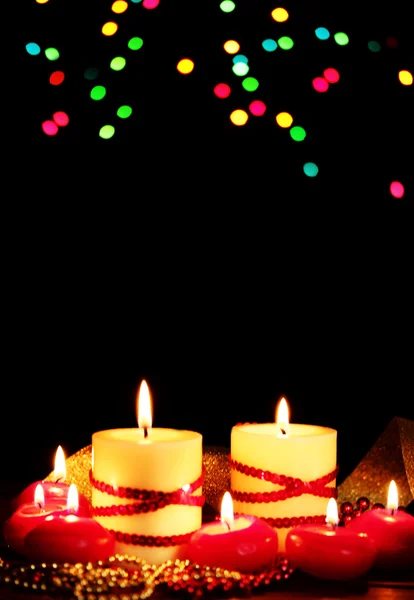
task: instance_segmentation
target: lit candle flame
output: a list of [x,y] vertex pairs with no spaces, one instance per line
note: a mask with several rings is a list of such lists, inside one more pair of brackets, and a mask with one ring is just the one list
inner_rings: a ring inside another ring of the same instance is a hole
[[392,511],[398,509],[398,492],[396,484],[394,480],[391,480],[390,484],[389,485],[388,496],[387,505],[387,509],[392,510]]
[[55,456],[54,471],[54,481],[57,482],[61,481],[64,482],[66,478],[66,463],[64,453],[62,448],[63,447],[59,445],[56,452]]
[[78,491],[76,485],[72,483],[69,487],[68,491],[67,502],[67,509],[73,512],[77,511],[79,507],[79,496]]
[[138,394],[137,411],[138,423],[138,427],[144,429],[144,436],[147,437],[148,431],[152,426],[151,399],[151,398],[148,386],[145,380],[143,380],[140,386]]
[[278,437],[287,437],[289,430],[289,412],[288,405],[286,400],[283,396],[279,402],[276,411],[276,422],[278,426]]
[[221,522],[227,525],[228,529],[231,530],[233,526],[234,520],[234,515],[233,502],[230,492],[226,491],[222,499],[221,508]]
[[337,526],[339,521],[337,502],[336,502],[335,498],[330,498],[328,502],[326,514],[326,523],[331,525],[333,526]]
[[45,504],[45,496],[43,486],[40,484],[38,484],[35,489],[34,498],[34,503],[40,507],[41,508],[43,508]]

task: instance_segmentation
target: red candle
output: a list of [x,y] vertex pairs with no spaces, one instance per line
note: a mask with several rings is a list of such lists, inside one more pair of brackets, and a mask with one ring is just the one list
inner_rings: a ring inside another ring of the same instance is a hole
[[[65,482],[66,474],[66,463],[64,453],[62,447],[58,446],[55,457],[54,474],[53,481],[36,481],[32,483],[27,487],[16,497],[12,500],[11,505],[12,510],[16,510],[22,505],[32,502],[36,488],[40,483],[44,491],[46,504],[50,502],[55,503],[66,503],[69,489],[69,484]],[[84,496],[79,493],[79,504],[86,510],[90,511],[90,501]]]
[[45,518],[58,512],[67,510],[66,502],[53,502],[45,503],[44,492],[41,484],[38,484],[31,503],[26,503],[19,507],[3,525],[3,534],[7,545],[19,554],[23,554],[24,544],[24,540],[27,534],[34,528],[45,520]]
[[398,509],[398,491],[395,483],[392,479],[389,486],[387,508],[372,509],[366,511],[351,521],[346,527],[347,531],[360,532],[369,535],[375,542],[377,546],[377,556],[374,566],[383,569],[414,569],[414,517],[403,511]]
[[345,528],[337,527],[338,520],[337,504],[334,498],[329,499],[327,511],[327,522],[323,524],[305,524],[292,528],[288,533],[286,539],[286,556],[292,567],[297,568],[319,579],[336,580],[351,580],[359,577],[371,569],[374,563],[376,554],[376,546],[373,540],[365,533],[352,532]]
[[[89,517],[81,517],[74,514],[55,513],[46,517],[41,523],[27,534],[24,541],[24,554],[26,558],[35,563],[85,563],[105,560],[115,554],[115,538],[101,524]],[[72,483],[68,498],[68,505],[76,505],[77,497],[76,487]],[[71,491],[75,492],[75,499],[71,496]]]
[[191,536],[188,546],[187,553],[188,557],[193,563],[243,572],[251,573],[262,570],[273,562],[277,554],[278,548],[278,539],[277,532],[264,521],[251,515],[242,515],[234,518],[232,499],[230,493],[226,492],[223,497],[221,509],[221,521],[205,524]]

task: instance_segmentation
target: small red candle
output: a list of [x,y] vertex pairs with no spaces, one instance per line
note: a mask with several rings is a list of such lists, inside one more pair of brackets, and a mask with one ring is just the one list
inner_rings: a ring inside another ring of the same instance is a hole
[[[62,502],[66,505],[69,488],[69,484],[65,482],[66,476],[66,463],[64,453],[62,447],[58,446],[55,456],[54,471],[53,481],[36,481],[32,483],[27,487],[17,496],[11,501],[11,507],[14,511],[22,505],[32,502],[37,485],[41,484],[43,488],[45,496],[45,503],[61,503]],[[90,512],[90,501],[84,496],[79,493],[79,505]]]
[[389,486],[387,508],[372,509],[366,511],[351,521],[345,528],[350,531],[365,533],[373,539],[377,546],[377,555],[374,567],[384,569],[414,569],[414,517],[404,511],[398,509],[398,491],[395,483],[392,479]]
[[3,525],[3,534],[7,545],[19,554],[23,554],[24,546],[24,539],[30,531],[45,520],[45,518],[58,512],[67,510],[66,502],[49,502],[46,506],[44,492],[42,485],[38,484],[35,490],[34,496],[31,503],[27,503],[20,506]]
[[251,573],[262,570],[273,562],[277,554],[278,548],[278,539],[277,532],[264,521],[251,515],[242,515],[234,517],[232,497],[229,492],[225,492],[222,500],[221,511],[221,521],[205,524],[191,536],[187,551],[188,557],[193,563],[243,572]]
[[319,579],[336,580],[350,580],[360,577],[373,566],[376,554],[376,546],[373,540],[365,533],[352,532],[344,528],[337,526],[339,520],[336,499],[330,498],[328,503],[326,524],[305,524],[292,528],[288,533],[286,539],[286,556],[292,567],[297,568]]
[[[56,513],[46,517],[43,522],[29,532],[24,541],[24,554],[26,558],[35,563],[85,563],[105,560],[115,554],[115,538],[101,524],[89,517],[80,517],[75,514]],[[76,505],[78,498],[78,493],[75,485],[71,484],[71,488],[68,497],[68,511],[70,506],[76,509]]]

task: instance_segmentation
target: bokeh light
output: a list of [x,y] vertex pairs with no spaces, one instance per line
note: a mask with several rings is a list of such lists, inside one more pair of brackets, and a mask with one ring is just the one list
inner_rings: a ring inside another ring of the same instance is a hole
[[108,139],[112,138],[115,133],[115,128],[111,125],[104,125],[99,131],[99,136],[103,139]]
[[245,55],[239,54],[235,55],[232,60],[233,64],[237,64],[235,63],[240,62],[247,64],[248,64],[248,59]]
[[393,36],[387,36],[386,39],[386,44],[389,48],[394,49],[398,47],[399,43],[397,38]]
[[249,71],[249,65],[245,63],[241,62],[237,62],[237,63],[233,65],[232,70],[237,76],[242,76],[246,75]]
[[50,47],[45,50],[45,55],[47,59],[51,61],[55,61],[58,60],[60,56],[59,52],[56,48]]
[[274,40],[270,38],[266,39],[262,42],[262,46],[266,52],[272,52],[276,50],[277,48],[277,42]]
[[187,74],[191,73],[194,69],[194,63],[191,59],[185,58],[179,61],[177,65],[177,70],[182,74]]
[[249,92],[252,92],[257,90],[259,86],[259,83],[257,79],[253,77],[247,77],[242,81],[242,85],[245,90]]
[[50,0],[36,0],[36,3],[41,4],[45,4]]
[[344,46],[348,44],[349,42],[349,38],[347,34],[343,32],[338,32],[334,34],[334,39],[337,44],[341,46]]
[[52,120],[47,120],[42,123],[42,129],[45,134],[49,136],[53,136],[57,134],[58,132],[58,125]]
[[407,70],[400,70],[398,74],[399,81],[400,81],[402,85],[408,86],[413,84],[413,76],[411,72]]
[[113,58],[110,64],[110,68],[115,71],[119,71],[123,69],[126,65],[126,61],[124,57],[122,57],[118,56],[118,57]]
[[228,13],[233,12],[236,7],[235,3],[230,0],[225,0],[220,3],[220,8],[224,13]]
[[252,115],[257,116],[262,116],[266,111],[266,106],[263,102],[259,100],[255,100],[249,105],[249,109]]
[[224,83],[218,83],[214,88],[214,94],[219,98],[223,99],[229,97],[230,93],[231,93],[231,89],[229,85]]
[[98,101],[104,98],[106,94],[106,89],[105,87],[101,85],[96,86],[91,89],[90,94],[91,99]]
[[245,125],[247,123],[249,116],[247,112],[241,109],[236,109],[231,113],[230,118],[231,121],[234,125],[241,126]]
[[144,8],[149,9],[154,9],[159,5],[160,1],[161,0],[143,0],[142,4]]
[[330,33],[328,29],[324,27],[319,27],[315,29],[315,34],[318,39],[322,40],[326,40],[330,37]]
[[56,124],[61,127],[67,126],[69,122],[69,117],[66,112],[60,111],[56,111],[53,115],[53,119]]
[[236,54],[240,49],[240,45],[237,41],[233,40],[228,40],[224,43],[223,47],[225,51],[229,54]]
[[114,13],[119,14],[120,14],[126,11],[128,7],[128,3],[124,0],[117,0],[112,4],[111,8]]
[[285,22],[289,18],[289,14],[287,10],[283,8],[279,7],[271,11],[271,15],[274,20],[278,22]]
[[41,51],[40,47],[37,43],[31,42],[27,44],[26,45],[26,50],[29,54],[34,56],[39,54]]
[[122,105],[124,106],[120,106],[117,111],[117,116],[120,118],[125,119],[129,117],[132,113],[132,107],[128,105]]
[[288,36],[282,36],[282,37],[278,39],[278,46],[284,50],[290,50],[294,45],[293,39]]
[[323,77],[317,77],[312,80],[312,85],[314,89],[318,92],[322,93],[327,91],[329,88],[329,84],[327,80]]
[[139,37],[132,37],[128,42],[128,48],[135,51],[140,49],[143,45],[143,39]]
[[60,85],[64,81],[65,77],[65,75],[63,71],[55,71],[50,75],[49,80],[50,84],[56,86]]
[[305,139],[306,135],[305,129],[299,126],[295,126],[290,129],[290,133],[291,137],[294,141],[302,141]]
[[390,185],[390,192],[393,197],[398,198],[402,198],[404,195],[405,191],[404,187],[402,183],[398,181],[393,181]]
[[293,117],[287,112],[282,112],[276,115],[276,123],[282,128],[289,128],[291,125],[293,121]]
[[102,30],[103,35],[107,36],[111,36],[115,34],[117,32],[118,28],[118,24],[114,22],[110,21],[111,22],[107,22],[102,26]]
[[88,80],[93,80],[97,78],[99,74],[99,70],[95,67],[89,67],[84,70],[84,78]]
[[382,49],[381,48],[380,44],[376,41],[373,40],[368,42],[368,47],[371,52],[378,52]]
[[314,163],[312,162],[308,162],[303,165],[303,170],[306,176],[310,177],[314,177],[318,174],[319,170],[318,166]]
[[339,73],[336,69],[332,68],[326,68],[323,73],[325,79],[330,83],[336,83],[338,82],[340,78],[340,74]]

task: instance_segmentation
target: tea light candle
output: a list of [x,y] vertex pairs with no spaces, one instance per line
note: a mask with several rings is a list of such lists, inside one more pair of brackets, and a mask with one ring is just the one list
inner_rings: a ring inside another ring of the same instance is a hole
[[[28,486],[17,496],[12,500],[11,505],[12,510],[17,510],[19,506],[32,502],[37,485],[41,484],[44,492],[45,503],[64,503],[66,506],[69,488],[69,484],[65,481],[66,477],[66,461],[62,446],[59,445],[56,452],[54,464],[53,481],[35,481]],[[87,498],[79,493],[79,505],[82,506],[84,515],[90,508],[90,503]]]
[[71,484],[68,496],[66,513],[57,513],[49,515],[39,524],[28,533],[24,541],[23,552],[27,559],[35,563],[92,563],[105,560],[114,555],[115,547],[115,538],[107,532],[105,528],[90,517],[80,517],[73,513],[78,510],[78,493],[75,485]]
[[377,546],[377,555],[375,563],[375,567],[394,570],[409,569],[414,570],[414,517],[404,511],[398,509],[398,490],[395,482],[393,479],[389,485],[387,504],[387,508],[369,509],[348,523],[346,527],[348,531],[365,533],[373,539]]
[[186,557],[186,550],[190,536],[202,525],[202,480],[203,476],[202,455],[202,435],[192,431],[152,427],[151,395],[145,379],[140,386],[137,399],[138,427],[100,431],[92,434],[92,514],[95,519],[116,536],[116,553],[137,556],[152,564],[157,564]]
[[319,579],[336,580],[350,580],[360,577],[371,569],[374,563],[376,555],[376,546],[374,540],[364,533],[352,532],[342,527],[336,527],[339,521],[336,499],[330,498],[326,513],[326,524],[306,524],[291,528],[286,537],[286,555],[292,567],[297,568]]
[[203,566],[220,567],[225,569],[251,573],[262,570],[273,563],[276,557],[278,549],[278,537],[276,531],[262,520],[250,515],[242,515],[235,518],[234,515],[232,498],[229,492],[225,492],[222,500],[221,511],[221,521],[204,524],[200,529],[191,536],[188,548],[188,558],[193,562]]
[[276,410],[276,422],[259,424],[242,424],[234,426],[231,431],[231,491],[236,513],[249,514],[266,519],[268,523],[277,528],[279,540],[279,552],[284,553],[286,535],[291,527],[307,519],[313,519],[324,523],[327,497],[336,497],[337,447],[337,431],[331,428],[314,425],[294,424],[289,423],[289,412],[286,400],[282,398]]
[[34,496],[31,503],[26,503],[20,506],[3,525],[3,532],[4,538],[8,546],[17,553],[22,555],[24,550],[24,540],[29,532],[45,520],[45,518],[58,512],[65,511],[67,508],[66,502],[56,501],[45,504],[45,495],[42,485],[38,484],[35,489]]

